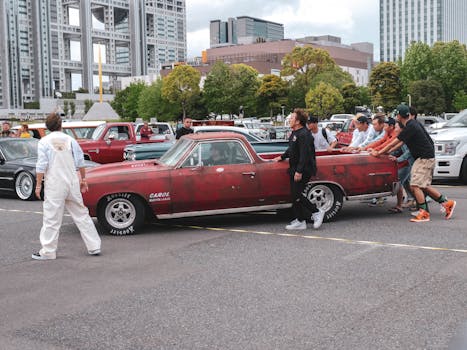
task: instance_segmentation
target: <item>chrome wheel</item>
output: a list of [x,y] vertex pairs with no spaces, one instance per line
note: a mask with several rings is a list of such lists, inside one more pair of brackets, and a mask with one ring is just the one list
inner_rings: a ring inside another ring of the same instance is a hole
[[136,211],[135,207],[132,202],[126,199],[122,198],[118,198],[113,200],[106,205],[105,214],[105,218],[108,223],[113,227],[117,229],[122,229],[126,228],[130,226],[134,223],[136,216]]
[[15,191],[18,197],[22,200],[28,200],[33,199],[34,195],[35,184],[35,180],[31,173],[26,172],[22,172],[17,175],[15,182]]

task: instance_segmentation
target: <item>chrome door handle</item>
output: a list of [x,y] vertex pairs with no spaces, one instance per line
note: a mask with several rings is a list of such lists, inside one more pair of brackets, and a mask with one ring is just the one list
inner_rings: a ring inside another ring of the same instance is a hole
[[251,178],[255,177],[256,173],[254,172],[243,172],[242,175],[245,175],[253,177]]

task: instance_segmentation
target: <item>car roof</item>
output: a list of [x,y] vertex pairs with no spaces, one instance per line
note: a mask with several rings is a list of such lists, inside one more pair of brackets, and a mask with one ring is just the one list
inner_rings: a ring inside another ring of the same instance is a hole
[[235,132],[221,131],[220,132],[200,133],[195,133],[184,135],[184,137],[187,137],[195,140],[204,139],[202,140],[211,139],[223,139],[227,138],[232,139],[230,138],[241,139],[247,141],[245,137],[245,136]]

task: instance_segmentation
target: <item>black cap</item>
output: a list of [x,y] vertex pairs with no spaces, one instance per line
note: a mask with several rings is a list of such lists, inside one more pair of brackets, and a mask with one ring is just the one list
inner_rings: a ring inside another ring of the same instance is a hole
[[407,118],[409,116],[410,112],[409,107],[406,105],[402,104],[397,107],[396,112],[397,114],[404,118]]
[[313,116],[310,115],[308,118],[307,123],[318,123],[318,121],[319,121],[317,117]]
[[363,115],[361,115],[361,116],[357,118],[357,121],[360,123],[365,123],[369,124],[369,121],[367,117]]
[[386,119],[385,122],[386,124],[394,126],[396,122],[394,118],[390,117]]

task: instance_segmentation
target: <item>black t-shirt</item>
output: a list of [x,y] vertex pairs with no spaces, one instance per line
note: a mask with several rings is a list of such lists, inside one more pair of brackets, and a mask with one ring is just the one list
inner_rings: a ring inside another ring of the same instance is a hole
[[190,134],[194,132],[194,130],[190,128],[180,127],[176,132],[176,138],[177,140],[181,137],[185,135]]
[[401,131],[398,137],[399,140],[404,142],[407,146],[414,159],[422,158],[423,159],[429,159],[435,157],[434,147],[434,143],[432,139],[421,124],[417,121],[412,119],[408,121],[404,128]]

